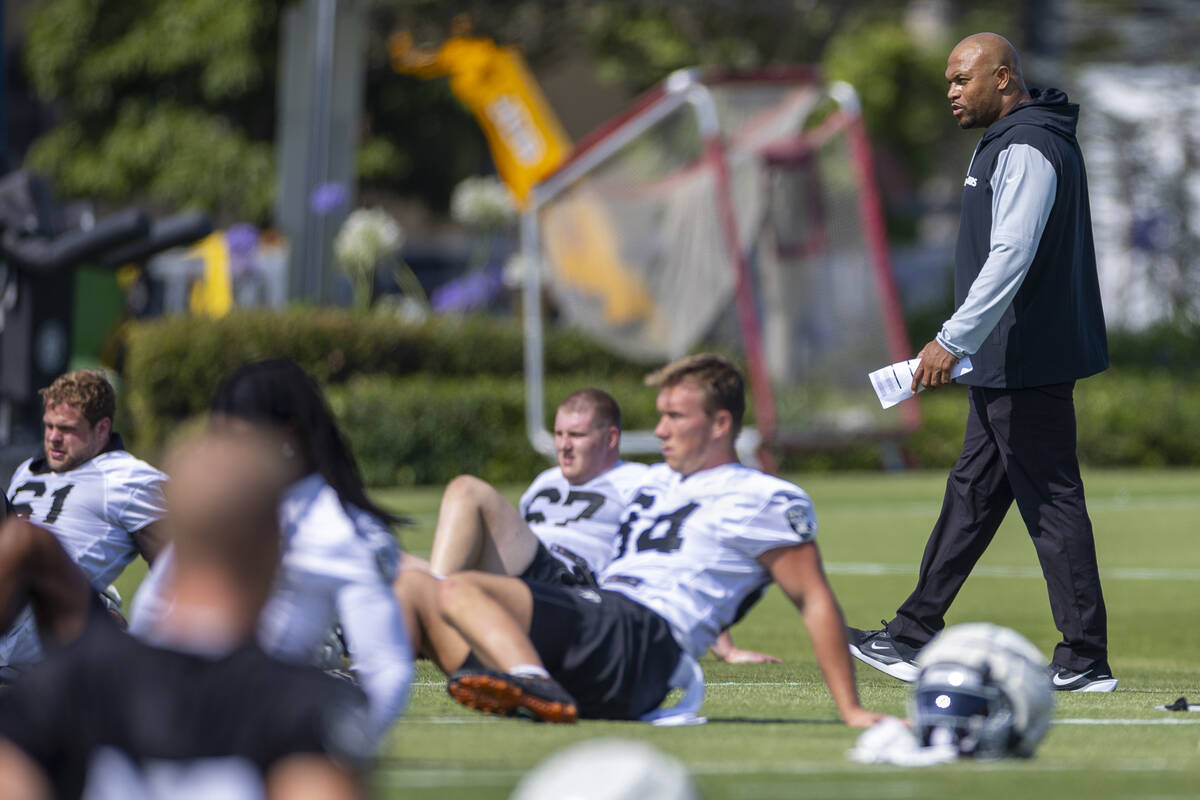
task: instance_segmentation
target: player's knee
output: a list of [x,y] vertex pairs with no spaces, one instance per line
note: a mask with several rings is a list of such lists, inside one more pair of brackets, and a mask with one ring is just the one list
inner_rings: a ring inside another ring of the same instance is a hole
[[476,506],[481,505],[494,490],[487,482],[472,475],[464,474],[456,477],[448,483],[444,495],[443,502],[470,503]]
[[9,563],[19,562],[26,563],[43,560],[44,555],[50,548],[58,546],[53,534],[47,530],[15,517],[11,517],[4,523],[0,538],[0,559]]
[[468,581],[456,576],[450,576],[438,582],[436,589],[436,599],[439,612],[445,620],[450,621],[456,617],[468,612],[478,593],[477,588]]

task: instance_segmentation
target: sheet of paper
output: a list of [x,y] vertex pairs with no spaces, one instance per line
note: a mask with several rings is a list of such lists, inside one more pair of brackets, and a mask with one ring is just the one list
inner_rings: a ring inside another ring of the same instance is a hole
[[[869,378],[883,408],[889,408],[913,396],[910,388],[920,359],[916,358],[898,362],[869,373]],[[971,371],[973,366],[968,355],[964,356],[951,371],[952,378],[956,378]]]

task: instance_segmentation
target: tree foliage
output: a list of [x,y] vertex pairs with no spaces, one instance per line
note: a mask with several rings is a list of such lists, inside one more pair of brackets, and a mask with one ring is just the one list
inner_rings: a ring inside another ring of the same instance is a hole
[[35,8],[29,19],[26,68],[40,98],[61,108],[67,121],[35,142],[26,158],[29,166],[51,175],[63,194],[126,202],[133,196],[172,208],[197,207],[222,217],[263,221],[269,214],[273,181],[273,145],[279,2],[206,0],[48,0]]
[[[859,90],[871,136],[910,185],[934,172],[951,125],[945,112],[941,71],[954,36],[985,29],[1007,31],[1020,48],[1027,32],[1067,35],[1045,25],[1031,8],[992,0],[941,9],[944,32],[936,37],[921,32],[912,20],[937,5],[887,0],[709,0],[698,4],[665,0],[458,0],[355,0],[368,10],[367,80],[358,168],[365,189],[419,197],[436,210],[445,210],[451,188],[464,177],[488,170],[488,151],[474,121],[442,81],[423,81],[391,71],[385,39],[393,31],[408,30],[418,45],[436,47],[467,19],[472,33],[519,49],[537,73],[547,71],[582,49],[597,66],[597,79],[640,92],[680,67],[714,65],[749,68],[785,64],[820,64],[831,78],[846,80]],[[303,0],[45,0],[32,6],[25,51],[28,73],[41,98],[59,110],[63,124],[38,140],[26,158],[29,165],[52,175],[63,194],[124,202],[146,199],[171,208],[200,207],[222,220],[267,221],[272,205],[280,19],[284,9]],[[1111,28],[1091,26],[1089,43],[1094,49]],[[1129,9],[1135,0],[1104,0],[1106,7]]]

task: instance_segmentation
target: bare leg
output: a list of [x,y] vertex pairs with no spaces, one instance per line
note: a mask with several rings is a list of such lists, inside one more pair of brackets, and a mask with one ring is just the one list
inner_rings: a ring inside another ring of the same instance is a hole
[[473,651],[488,667],[506,672],[519,665],[543,665],[528,636],[532,615],[532,596],[527,586],[519,579],[476,572],[453,576],[442,581],[438,588],[438,601],[443,619],[457,630]]
[[0,529],[0,631],[8,630],[26,603],[32,602],[39,629],[43,636],[61,644],[71,641],[83,630],[87,619],[93,590],[85,576],[51,532],[16,517],[10,517]]
[[512,578],[475,573],[469,573],[441,580],[417,570],[409,570],[395,586],[398,600],[406,616],[414,648],[428,657],[447,675],[462,665],[472,650],[489,668],[505,671],[521,664],[541,665],[540,660],[528,639],[528,629],[532,611],[532,598],[523,582]]
[[539,542],[519,513],[500,493],[487,483],[473,476],[463,475],[455,478],[448,484],[442,499],[430,559],[431,570],[437,575],[447,575],[471,569],[502,575],[518,575],[532,563]]

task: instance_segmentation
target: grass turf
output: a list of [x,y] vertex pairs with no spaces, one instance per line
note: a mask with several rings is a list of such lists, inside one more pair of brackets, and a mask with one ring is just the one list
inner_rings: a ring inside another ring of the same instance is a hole
[[[768,798],[1091,797],[1194,797],[1200,794],[1200,716],[1154,710],[1182,695],[1200,703],[1200,550],[1195,543],[1195,521],[1200,511],[1200,471],[1090,471],[1085,476],[1109,615],[1111,665],[1121,682],[1116,694],[1057,694],[1056,724],[1033,760],[984,763],[965,762],[923,769],[855,765],[845,758],[858,733],[838,724],[798,615],[776,588],[733,632],[739,645],[775,653],[786,660],[781,665],[726,665],[704,658],[709,688],[703,712],[711,722],[700,727],[663,729],[641,724],[586,721],[575,726],[547,726],[481,716],[448,699],[442,676],[422,660],[408,713],[392,730],[372,779],[376,796],[415,798],[505,798],[527,769],[566,744],[596,737],[641,738],[685,761],[706,798]],[[940,504],[945,473],[789,476],[812,494],[820,522],[819,542],[828,573],[850,625],[875,628],[911,591],[920,554]],[[1030,638],[1048,657],[1057,639],[1034,551],[1014,508],[950,612],[947,623],[984,619],[1012,627]],[[415,524],[401,534],[407,549],[426,556],[441,491],[422,489],[377,492],[381,502],[412,515]],[[908,686],[860,664],[858,683],[865,706],[903,716]],[[132,569],[119,585],[127,597],[141,575]],[[507,494],[515,500],[521,487],[508,487]]]

